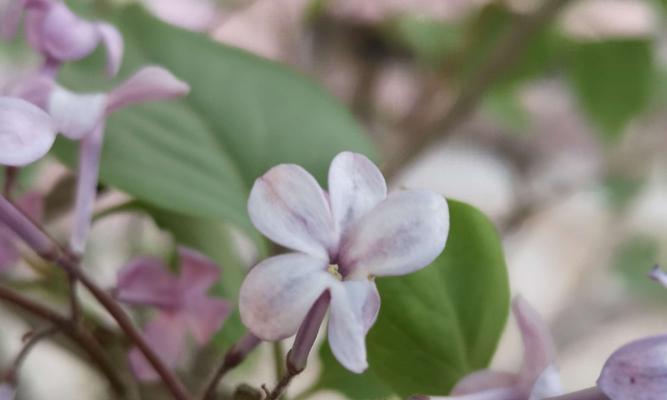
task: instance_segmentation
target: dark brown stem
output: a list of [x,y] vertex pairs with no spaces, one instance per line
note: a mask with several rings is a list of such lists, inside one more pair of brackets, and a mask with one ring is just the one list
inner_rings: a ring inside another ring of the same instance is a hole
[[3,194],[8,198],[11,198],[12,191],[16,182],[16,177],[17,179],[19,169],[17,167],[13,167],[7,166],[5,169],[5,178],[3,190]]
[[596,387],[586,389],[582,390],[555,397],[550,397],[544,400],[610,400],[608,396],[603,393]]
[[121,329],[127,336],[139,349],[160,377],[169,391],[176,400],[190,400],[190,396],[178,377],[166,366],[146,341],[141,333],[136,328],[127,314],[117,302],[104,290],[97,285],[79,266],[79,257],[73,255],[48,235],[35,223],[3,196],[0,196],[0,221],[6,224],[16,235],[22,239],[41,257],[61,267],[69,274],[87,288],[96,299],[109,313],[115,320]]
[[109,381],[114,392],[123,398],[126,392],[125,385],[123,381],[117,373],[117,368],[107,357],[104,351],[98,343],[89,333],[82,329],[77,325],[72,324],[71,320],[48,308],[37,303],[32,300],[1,285],[0,286],[0,300],[25,311],[52,324],[57,327],[75,343],[83,349],[94,363]]
[[78,298],[78,286],[76,277],[72,274],[68,274],[68,279],[69,289],[68,293],[70,306],[71,319],[73,323],[77,324],[81,321],[82,315],[81,307]]
[[276,400],[280,398],[286,390],[294,377],[300,373],[300,371],[292,371],[288,370],[287,372],[281,379],[276,386],[267,396],[265,400]]
[[248,333],[243,337],[227,351],[223,359],[223,361],[218,368],[213,374],[206,385],[201,398],[203,400],[212,400],[219,384],[222,379],[226,374],[228,372],[243,362],[249,353],[257,347],[262,341],[251,333]]
[[546,0],[534,13],[528,16],[519,17],[510,31],[500,39],[498,44],[487,60],[468,81],[469,85],[463,89],[453,104],[442,118],[422,133],[416,132],[414,136],[403,152],[396,157],[394,161],[385,167],[385,176],[392,177],[403,167],[411,162],[427,148],[439,139],[449,134],[473,112],[482,99],[487,90],[508,73],[530,44],[535,34],[544,28],[570,0]]

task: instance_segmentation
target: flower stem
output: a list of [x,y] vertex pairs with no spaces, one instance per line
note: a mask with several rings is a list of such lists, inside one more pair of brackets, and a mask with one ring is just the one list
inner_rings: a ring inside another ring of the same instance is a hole
[[253,351],[262,341],[251,333],[246,333],[241,339],[228,350],[223,359],[223,361],[218,368],[213,374],[206,385],[200,400],[209,400],[213,399],[216,390],[222,378],[231,370],[243,362],[249,353]]

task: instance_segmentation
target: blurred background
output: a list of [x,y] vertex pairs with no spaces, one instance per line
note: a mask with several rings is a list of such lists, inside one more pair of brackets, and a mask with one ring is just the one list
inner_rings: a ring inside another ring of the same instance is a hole
[[[427,188],[475,205],[492,218],[502,236],[513,293],[525,296],[546,319],[556,339],[563,380],[569,390],[592,386],[607,355],[631,339],[667,331],[667,292],[646,277],[653,265],[667,260],[667,2],[656,0],[246,0],[142,0],[145,7],[165,21],[281,63],[320,83],[352,111],[377,147],[392,187]],[[27,362],[23,375],[29,389],[24,399],[100,399],[96,383],[101,379],[53,342],[40,346]],[[110,217],[95,225],[90,252],[101,280],[112,285],[116,269],[134,253],[160,253],[168,240],[149,220],[129,214]],[[46,214],[52,230],[66,232],[66,216],[60,212],[74,183],[70,172],[53,159],[32,170],[29,177],[41,193],[48,193]],[[520,364],[522,348],[515,323],[510,319],[491,366],[512,371]],[[35,60],[29,51],[5,44],[0,51],[0,85],[10,81]],[[0,359],[17,351],[26,322],[2,307]],[[273,379],[270,348],[266,346],[252,363],[258,368],[237,371],[232,380],[257,384]],[[245,239],[237,237],[249,267],[257,256]],[[124,194],[106,191],[99,206],[122,202]],[[290,389],[298,394],[316,374],[317,366]],[[323,390],[315,398],[341,398],[340,394]],[[29,280],[29,271],[16,270],[17,279]],[[99,7],[111,7],[113,2],[99,0]]]

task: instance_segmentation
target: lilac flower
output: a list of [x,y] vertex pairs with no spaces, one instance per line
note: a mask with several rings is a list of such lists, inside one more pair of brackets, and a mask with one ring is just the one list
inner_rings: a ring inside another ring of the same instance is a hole
[[0,165],[11,166],[23,166],[33,162],[44,156],[52,146],[56,136],[55,123],[49,115],[34,105],[21,99],[9,97],[0,97]]
[[240,292],[240,311],[243,322],[255,335],[265,340],[279,340],[294,335],[301,325],[301,331],[316,332],[330,302],[328,340],[334,355],[349,370],[359,373],[367,368],[365,335],[373,324],[379,311],[380,299],[374,280],[375,276],[403,275],[420,269],[431,263],[443,250],[448,235],[449,219],[447,205],[443,197],[428,191],[404,191],[388,196],[384,179],[377,167],[363,155],[345,152],[334,158],[329,171],[329,194],[323,191],[312,176],[298,165],[285,164],[274,167],[256,181],[250,195],[248,209],[252,221],[261,232],[275,242],[295,251],[266,259],[253,268],[245,279]]
[[5,383],[1,384],[0,385],[0,400],[13,400],[15,397],[15,389],[12,385]]
[[50,78],[39,75],[34,76],[13,88],[12,95],[26,99],[43,108],[49,113],[55,122],[56,130],[68,138],[80,141],[80,149],[79,172],[73,228],[70,243],[72,250],[77,253],[83,253],[89,232],[97,185],[100,159],[106,118],[116,111],[129,105],[151,101],[171,99],[185,95],[189,92],[189,86],[172,75],[169,71],[157,66],[149,66],[143,68],[123,83],[108,93],[95,93],[81,94],[71,92],[53,82]]
[[[115,294],[118,300],[132,305],[149,306],[158,310],[157,315],[146,325],[144,334],[149,342],[167,365],[173,368],[177,366],[182,357],[188,334],[192,336],[200,347],[207,343],[229,315],[230,307],[228,301],[208,297],[207,291],[219,280],[220,268],[206,257],[192,250],[180,246],[179,251],[181,266],[180,275],[176,276],[168,272],[168,268],[159,260],[147,257],[141,257],[132,261],[121,270],[118,277],[118,284]],[[137,348],[130,352],[130,363],[135,374],[141,379],[147,381],[155,380],[159,377]]]
[[559,376],[555,363],[555,352],[553,340],[546,326],[535,310],[522,298],[518,296],[514,299],[512,310],[521,332],[524,348],[523,364],[518,374],[488,370],[477,371],[463,378],[454,388],[450,396],[444,397],[431,397],[431,399],[460,400],[538,400],[562,394],[562,390]]
[[100,43],[105,45],[107,56],[107,75],[116,76],[122,60],[123,48],[123,42],[122,37],[116,28],[107,23],[94,21],[87,21],[78,17],[60,0],[10,0],[10,4],[5,11],[0,22],[0,35],[7,40],[15,36],[22,16],[25,12],[25,26],[27,39],[31,46],[45,57],[45,72],[53,76],[62,63],[81,59],[91,54]]
[[[16,265],[20,259],[20,253],[17,244],[17,239],[13,232],[7,227],[0,223],[0,273],[6,272]],[[18,200],[16,205],[28,216],[35,221],[41,220],[43,208],[43,200],[40,194],[33,192],[29,192],[23,196]]]
[[599,389],[612,400],[648,400],[663,399],[667,390],[667,335],[661,335],[637,340],[622,347],[611,355],[604,367],[597,383]]

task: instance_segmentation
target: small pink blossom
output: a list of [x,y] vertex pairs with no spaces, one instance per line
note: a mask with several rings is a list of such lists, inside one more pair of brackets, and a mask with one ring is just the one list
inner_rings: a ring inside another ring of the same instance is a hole
[[344,152],[335,157],[329,171],[329,193],[324,192],[310,174],[297,165],[285,164],[274,167],[255,182],[248,203],[250,217],[257,229],[276,243],[296,251],[266,259],[252,269],[242,285],[240,293],[240,311],[243,322],[255,335],[264,340],[280,340],[294,335],[303,323],[303,331],[312,331],[307,314],[323,314],[330,300],[329,313],[328,340],[334,355],[347,369],[359,373],[367,368],[365,336],[377,317],[381,301],[373,277],[408,274],[429,265],[444,249],[449,227],[448,205],[442,196],[426,191],[404,191],[387,196],[385,180],[375,165],[363,155]]
[[45,57],[45,66],[57,69],[62,63],[81,59],[91,54],[100,43],[104,44],[107,54],[107,74],[114,77],[120,68],[123,52],[123,38],[116,28],[109,24],[102,22],[85,20],[77,16],[60,0],[10,0],[10,4],[4,11],[0,24],[0,35],[6,39],[10,39],[15,36],[23,14],[25,14],[25,27],[27,39],[31,46]]
[[[190,249],[180,247],[179,252],[181,265],[180,274],[177,276],[170,273],[167,266],[160,260],[143,256],[133,260],[119,272],[117,288],[115,294],[118,300],[135,306],[150,306],[157,310],[156,316],[143,328],[145,337],[168,366],[175,368],[182,359],[187,338],[190,334],[199,346],[206,345],[230,314],[230,305],[226,300],[209,297],[208,292],[219,279],[220,268],[209,259]],[[139,350],[135,348],[130,353],[129,357],[132,368],[137,377],[146,381],[154,381],[159,377]]]
[[488,370],[481,370],[468,375],[459,381],[452,391],[451,396],[441,397],[432,397],[430,399],[455,400],[538,400],[563,394],[559,375],[555,363],[555,350],[553,340],[544,322],[537,313],[522,297],[518,296],[514,300],[512,310],[521,332],[524,348],[523,364],[518,374]]
[[56,124],[50,116],[38,107],[24,100],[11,97],[0,97],[0,165],[19,167],[29,164],[43,157],[50,149],[56,139]]

